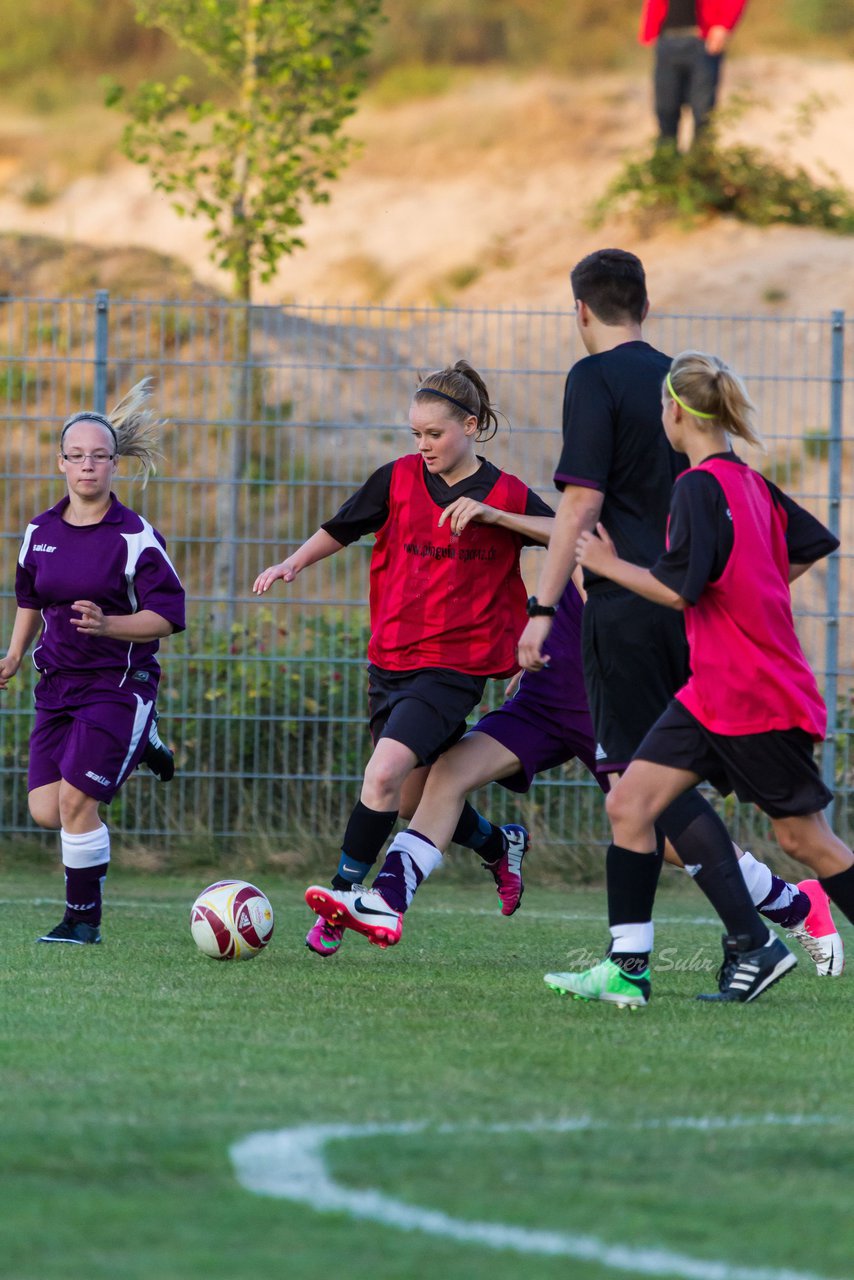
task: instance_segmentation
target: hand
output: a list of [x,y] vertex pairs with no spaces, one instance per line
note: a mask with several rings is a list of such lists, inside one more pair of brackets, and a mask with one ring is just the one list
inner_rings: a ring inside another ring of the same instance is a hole
[[100,607],[90,601],[74,601],[71,608],[81,614],[80,618],[71,618],[72,624],[77,628],[78,632],[95,636],[108,635],[110,619],[104,615]]
[[715,56],[722,54],[726,46],[728,39],[730,33],[728,29],[722,26],[713,26],[708,31],[705,42],[705,47],[708,54]]
[[279,578],[288,583],[294,580],[300,570],[290,558],[280,563],[267,568],[260,573],[253,584],[253,594],[264,594]]
[[6,689],[9,681],[17,672],[22,660],[8,655],[0,661],[0,690]]
[[552,623],[552,618],[546,616],[530,618],[520,638],[517,649],[517,657],[521,668],[530,671],[537,671],[548,665],[550,660],[549,655],[543,652],[543,646],[548,636]]
[[488,524],[496,522],[498,515],[496,509],[489,507],[482,503],[467,497],[461,497],[450,504],[443,510],[438,522],[439,527],[449,520],[452,535],[459,536],[470,522],[476,522]]
[[577,563],[594,572],[607,577],[609,567],[617,558],[616,550],[613,542],[602,524],[598,522],[595,533],[585,530],[580,534],[576,546],[576,559]]
[[504,693],[505,700],[511,699],[515,694],[519,686],[523,673],[521,669],[512,676],[505,688]]

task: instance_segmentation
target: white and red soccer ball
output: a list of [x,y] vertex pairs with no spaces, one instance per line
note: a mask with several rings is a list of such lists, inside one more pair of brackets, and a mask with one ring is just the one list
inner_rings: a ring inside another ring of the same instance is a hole
[[226,960],[241,960],[253,957],[266,947],[272,937],[274,926],[274,914],[269,900],[258,888],[243,880],[223,880],[210,885],[198,896],[191,909],[190,926],[193,938],[202,953],[215,959]]

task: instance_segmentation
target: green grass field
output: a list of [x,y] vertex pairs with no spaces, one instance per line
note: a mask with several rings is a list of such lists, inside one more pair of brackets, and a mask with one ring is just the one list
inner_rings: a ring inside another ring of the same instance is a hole
[[[60,875],[7,871],[0,906],[3,1206],[0,1222],[3,1279],[214,1280],[249,1277],[488,1280],[681,1276],[693,1280],[774,1280],[852,1276],[854,1245],[848,1176],[854,1164],[854,1114],[851,1103],[851,977],[819,980],[805,955],[796,972],[751,1006],[705,1007],[691,997],[714,986],[720,935],[699,892],[674,874],[663,884],[658,906],[658,971],[649,1008],[632,1012],[560,998],[545,988],[541,975],[599,953],[605,933],[602,892],[529,888],[522,910],[510,921],[500,917],[491,881],[472,887],[434,881],[422,891],[397,948],[383,953],[352,934],[335,959],[315,959],[301,944],[311,918],[295,882],[259,877],[277,912],[276,936],[266,953],[246,963],[216,963],[197,953],[187,927],[189,904],[207,880],[111,873],[101,948],[34,946],[34,936],[60,918]],[[230,1150],[253,1134],[304,1128],[302,1133],[242,1146],[241,1182]],[[843,930],[854,957],[854,930]],[[336,1126],[329,1137],[311,1127]]]

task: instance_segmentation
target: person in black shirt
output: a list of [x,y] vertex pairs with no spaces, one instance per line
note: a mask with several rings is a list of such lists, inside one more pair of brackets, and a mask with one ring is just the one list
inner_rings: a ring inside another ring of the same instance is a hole
[[[661,387],[672,361],[645,341],[642,327],[649,308],[643,265],[634,254],[608,248],[579,261],[571,273],[578,328],[588,355],[576,363],[567,377],[563,411],[563,447],[554,478],[561,495],[536,597],[543,607],[556,603],[573,571],[578,535],[602,522],[609,530],[621,559],[649,568],[663,554],[672,483],[688,461],[670,448],[661,425]],[[796,934],[819,964],[809,929],[810,899],[747,854],[721,868],[708,853],[719,846],[720,818],[695,789],[675,801],[657,823],[657,853],[642,859],[611,844],[606,859],[611,944],[609,954],[634,986],[625,1003],[646,1004],[649,990],[647,964],[653,941],[652,910],[666,838],[715,907],[733,900],[748,917],[754,901],[770,918]],[[596,735],[598,767],[616,780],[688,674],[688,653],[683,621],[677,612],[647,601],[585,570],[586,602],[582,637],[585,683]],[[552,620],[547,617],[531,617],[519,642],[519,664],[536,671],[548,661],[544,648]]]

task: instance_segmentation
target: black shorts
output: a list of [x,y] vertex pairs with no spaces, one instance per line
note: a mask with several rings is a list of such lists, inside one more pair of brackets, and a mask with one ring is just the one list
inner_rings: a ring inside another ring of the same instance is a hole
[[622,589],[590,593],[582,615],[582,653],[585,684],[597,744],[596,765],[598,771],[617,772],[625,769],[645,736],[689,677],[688,646],[681,612],[651,602]]
[[734,791],[739,800],[753,803],[772,818],[809,815],[824,810],[833,798],[821,777],[814,758],[813,741],[808,733],[798,728],[735,736],[718,735],[708,730],[675,699],[640,745],[635,758],[673,768],[687,770],[710,782],[724,796]]
[[369,707],[371,736],[375,745],[380,738],[389,737],[412,749],[421,764],[431,764],[463,736],[467,729],[466,718],[481,703],[487,677],[473,676],[446,669],[425,669],[395,673],[369,663]]

